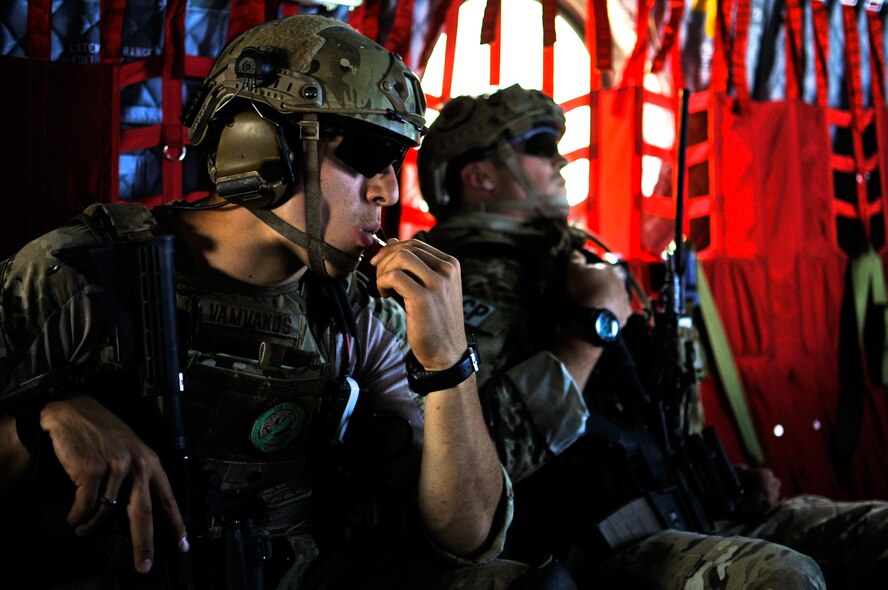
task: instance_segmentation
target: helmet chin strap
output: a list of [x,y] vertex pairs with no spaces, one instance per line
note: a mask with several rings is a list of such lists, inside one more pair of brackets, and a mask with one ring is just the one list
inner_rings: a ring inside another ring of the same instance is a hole
[[467,206],[467,210],[479,212],[493,212],[535,210],[543,218],[561,218],[565,216],[563,210],[569,208],[569,204],[565,196],[542,195],[531,183],[522,169],[514,148],[505,138],[501,137],[497,142],[496,157],[504,164],[511,174],[522,187],[528,198],[520,200],[508,200],[504,199],[488,201]]
[[297,245],[306,249],[309,256],[308,266],[313,271],[325,277],[330,277],[325,264],[325,260],[342,270],[350,273],[356,269],[360,261],[360,257],[353,256],[326,243],[323,239],[323,225],[321,212],[320,163],[318,144],[320,136],[318,120],[316,114],[308,112],[299,123],[303,149],[303,171],[304,197],[307,231],[303,232],[286,222],[270,210],[250,209],[253,214],[281,235]]

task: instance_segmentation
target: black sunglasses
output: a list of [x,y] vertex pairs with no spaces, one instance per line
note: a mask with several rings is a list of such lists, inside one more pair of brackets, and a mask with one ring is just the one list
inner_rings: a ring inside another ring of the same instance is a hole
[[384,173],[392,165],[397,173],[410,146],[402,141],[380,134],[338,125],[324,125],[321,129],[321,133],[326,137],[341,137],[342,139],[333,153],[345,164],[368,178]]
[[557,136],[547,131],[535,133],[535,134],[515,144],[515,149],[527,155],[551,159],[559,155]]

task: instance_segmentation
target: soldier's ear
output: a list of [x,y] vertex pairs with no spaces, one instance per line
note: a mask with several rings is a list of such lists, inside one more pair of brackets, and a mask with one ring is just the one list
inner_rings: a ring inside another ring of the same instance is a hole
[[461,172],[461,179],[464,187],[472,189],[482,192],[492,192],[496,187],[495,178],[491,175],[486,161],[476,161],[468,163],[464,166]]

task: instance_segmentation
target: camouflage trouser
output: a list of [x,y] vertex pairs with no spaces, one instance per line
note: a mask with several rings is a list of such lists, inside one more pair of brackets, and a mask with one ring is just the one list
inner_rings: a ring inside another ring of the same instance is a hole
[[828,581],[830,590],[888,588],[888,502],[837,502],[814,496],[800,496],[784,502],[764,519],[755,523],[721,527],[717,536],[664,530],[602,562],[595,570],[606,580],[619,582],[619,589],[635,588],[672,590],[735,589],[825,589]]
[[620,589],[673,590],[806,590],[810,589],[825,590],[825,584],[819,567],[813,559],[785,547],[761,540],[738,537],[727,537],[668,530],[656,534],[634,545],[601,563],[594,569],[612,583],[618,580]]
[[888,588],[888,502],[838,502],[815,496],[797,496],[782,503],[779,508],[761,522],[733,527],[729,532],[762,539],[787,546],[812,557],[820,564],[830,590],[847,589],[875,589]]

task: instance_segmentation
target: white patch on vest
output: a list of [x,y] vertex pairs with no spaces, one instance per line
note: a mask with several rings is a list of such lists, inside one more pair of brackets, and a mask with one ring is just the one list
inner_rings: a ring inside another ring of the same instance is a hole
[[492,305],[480,299],[467,296],[463,296],[464,323],[478,329],[488,317],[494,313],[495,309]]
[[298,333],[298,327],[301,316],[234,306],[223,302],[208,300],[202,300],[201,305],[201,320],[206,323],[217,326],[270,334],[287,336]]

